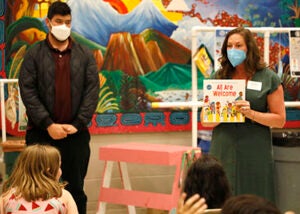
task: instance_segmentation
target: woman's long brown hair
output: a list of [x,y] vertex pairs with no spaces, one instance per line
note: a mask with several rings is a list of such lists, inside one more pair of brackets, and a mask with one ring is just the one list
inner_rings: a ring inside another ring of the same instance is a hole
[[248,29],[241,27],[239,27],[234,29],[227,33],[222,46],[221,51],[221,57],[218,59],[220,63],[221,67],[216,74],[216,78],[219,79],[231,79],[235,69],[231,64],[228,58],[227,53],[227,45],[229,37],[234,34],[239,34],[243,37],[246,44],[247,48],[246,58],[244,62],[247,75],[249,78],[253,76],[255,72],[259,71],[267,67],[266,64],[260,54],[260,52],[255,39],[251,31]]

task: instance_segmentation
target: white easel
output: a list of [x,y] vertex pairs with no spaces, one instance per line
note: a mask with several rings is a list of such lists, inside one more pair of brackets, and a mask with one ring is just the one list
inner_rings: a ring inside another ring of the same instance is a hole
[[[5,103],[5,92],[4,90],[5,84],[14,83],[18,83],[18,79],[0,79],[0,93],[1,111],[1,123],[2,133],[1,137],[2,137],[1,141],[2,143],[6,141],[7,140],[6,125],[6,120]],[[4,162],[3,158],[3,154],[4,154],[3,152],[0,158],[0,162]]]

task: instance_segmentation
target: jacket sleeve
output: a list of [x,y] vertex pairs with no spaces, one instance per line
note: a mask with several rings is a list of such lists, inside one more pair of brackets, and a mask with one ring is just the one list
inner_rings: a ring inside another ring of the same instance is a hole
[[85,71],[85,79],[83,95],[79,109],[77,115],[73,121],[72,124],[74,126],[79,130],[87,126],[90,121],[91,121],[92,117],[95,112],[98,101],[100,83],[99,82],[99,76],[98,74],[96,62],[94,57],[92,53],[89,49],[85,48],[83,48],[87,57],[87,61]]
[[52,119],[50,118],[49,113],[44,105],[41,100],[38,91],[37,73],[38,73],[37,69],[38,69],[37,63],[39,60],[34,53],[38,53],[38,51],[33,51],[33,49],[39,47],[34,47],[28,50],[24,58],[21,68],[19,78],[20,95],[25,106],[27,115],[34,124],[42,129],[47,129],[48,126],[53,123]]

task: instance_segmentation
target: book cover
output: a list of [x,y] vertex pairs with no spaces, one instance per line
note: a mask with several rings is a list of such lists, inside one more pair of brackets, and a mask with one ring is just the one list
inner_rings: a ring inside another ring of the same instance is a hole
[[237,111],[235,104],[235,100],[245,100],[245,84],[246,86],[245,80],[233,80],[227,79],[229,80],[221,79],[223,80],[217,79],[205,79],[203,83],[203,122],[245,122],[245,118],[242,114]]
[[193,59],[196,65],[205,78],[211,77],[209,76],[213,73],[214,67],[214,63],[212,58],[209,53],[207,49],[204,45],[201,45],[197,51]]

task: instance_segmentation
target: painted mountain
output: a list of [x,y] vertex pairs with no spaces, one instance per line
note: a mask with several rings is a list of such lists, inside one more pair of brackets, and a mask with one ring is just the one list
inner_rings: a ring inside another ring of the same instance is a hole
[[120,14],[113,9],[107,2],[103,1],[87,0],[83,1],[73,0],[69,0],[68,3],[72,10],[72,30],[101,45],[106,46],[108,43],[111,34],[121,32],[128,32],[132,34],[138,34],[147,29],[154,29],[168,36],[170,36],[177,26],[165,18],[156,7],[151,0],[144,0],[128,14]]
[[156,30],[148,29],[140,34],[131,34],[128,32],[116,33],[111,35],[104,57],[103,65],[101,70],[108,70],[112,71],[117,70],[121,70],[125,73],[131,76],[135,76],[144,75],[152,71],[156,71],[162,67],[166,63],[189,64],[191,56],[191,51],[174,40],[173,40]]

